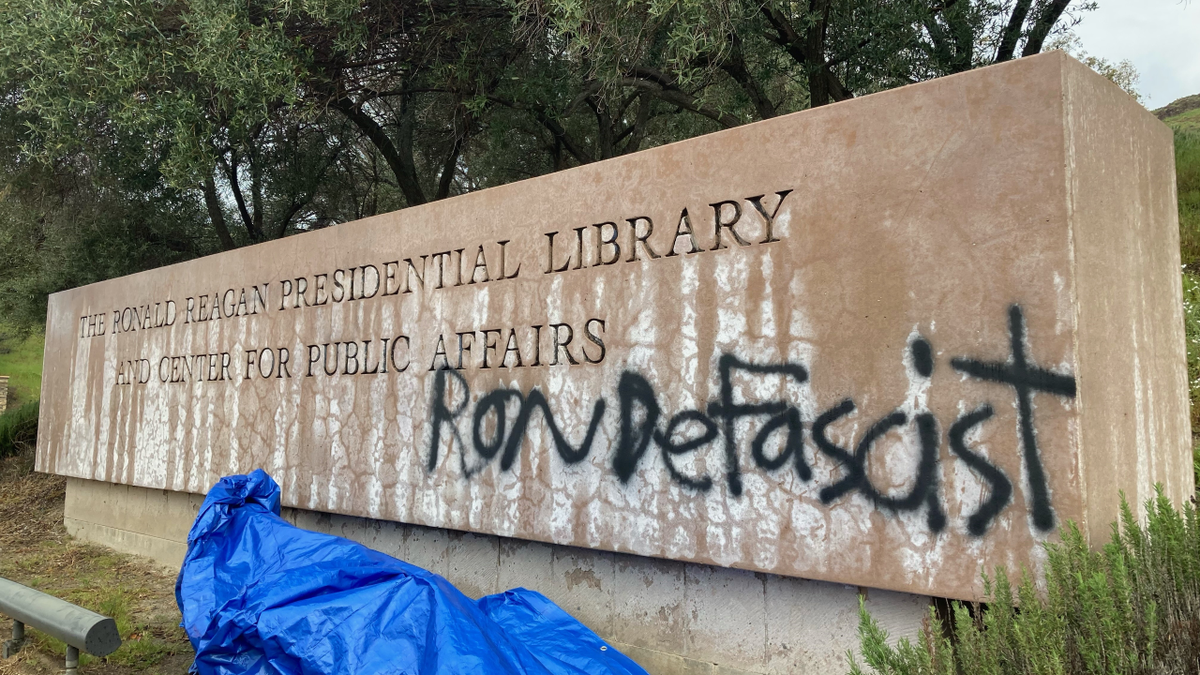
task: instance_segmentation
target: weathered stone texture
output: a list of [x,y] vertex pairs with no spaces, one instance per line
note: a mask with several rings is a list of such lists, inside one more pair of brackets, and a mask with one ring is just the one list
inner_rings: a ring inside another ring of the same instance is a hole
[[[1087,68],[1056,52],[780,118],[564,172],[57,294],[50,301],[38,468],[68,476],[199,494],[222,475],[264,468],[280,482],[290,507],[748,570],[700,582],[712,569],[679,579],[685,599],[664,611],[695,617],[681,650],[704,652],[720,627],[706,628],[706,606],[729,601],[711,588],[723,583],[757,617],[792,611],[769,603],[758,572],[950,597],[979,598],[981,570],[1040,563],[1041,545],[1068,518],[1104,538],[1119,489],[1141,502],[1157,480],[1176,501],[1193,491],[1170,131]],[[501,539],[497,569],[463,576],[480,593],[569,565],[561,599],[595,583],[613,583],[625,557],[545,547],[546,567],[507,564]],[[722,638],[734,651],[768,649],[783,660],[799,646],[723,627]],[[466,535],[431,530],[438,551],[474,546]],[[606,622],[632,608],[579,606],[587,621]],[[414,560],[440,571],[482,552]]]

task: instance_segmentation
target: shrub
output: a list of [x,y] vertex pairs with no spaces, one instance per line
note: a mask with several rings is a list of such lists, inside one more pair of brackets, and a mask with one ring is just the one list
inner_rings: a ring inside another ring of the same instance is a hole
[[7,411],[0,418],[0,458],[17,454],[26,449],[36,445],[39,410],[39,404],[36,400]]
[[[1112,540],[1100,551],[1091,551],[1077,527],[1069,522],[1061,531],[1061,542],[1046,544],[1048,556],[1044,593],[1039,591],[1029,573],[1024,574],[1015,590],[1003,568],[997,570],[994,581],[984,577],[988,605],[952,603],[953,638],[933,611],[916,645],[904,638],[894,647],[887,644],[887,636],[864,608],[860,608],[861,654],[868,667],[887,675],[952,675],[1063,674],[1150,675],[1200,672],[1200,528],[1194,503],[1187,503],[1181,513],[1160,493],[1147,503],[1148,523],[1141,527],[1123,498],[1120,528],[1114,523]],[[864,672],[851,653],[851,674],[859,675]]]

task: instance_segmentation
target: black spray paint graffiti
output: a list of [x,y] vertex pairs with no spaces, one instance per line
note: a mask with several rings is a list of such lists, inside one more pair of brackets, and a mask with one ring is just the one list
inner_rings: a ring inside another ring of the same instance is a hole
[[[763,421],[750,443],[750,456],[757,469],[773,473],[790,466],[800,480],[810,482],[814,473],[805,455],[804,424],[799,408],[785,400],[736,402],[734,378],[771,376],[798,386],[808,380],[808,370],[799,363],[755,364],[726,353],[718,361],[720,397],[701,410],[683,410],[666,419],[653,386],[641,373],[623,372],[617,386],[619,424],[617,440],[612,455],[612,469],[622,484],[630,481],[653,443],[659,449],[663,464],[673,482],[703,494],[715,484],[711,475],[687,476],[675,461],[722,438],[725,480],[730,494],[738,498],[743,492],[738,422],[744,418]],[[840,479],[819,489],[820,500],[827,505],[857,491],[878,508],[893,513],[925,511],[927,526],[936,533],[946,529],[947,519],[939,494],[941,436],[937,420],[931,413],[894,411],[870,425],[852,451],[837,445],[827,436],[829,427],[856,411],[854,400],[848,398],[819,414],[810,427],[816,450],[841,466]],[[480,398],[469,417],[470,387],[457,370],[443,369],[435,373],[432,393],[430,442],[426,469],[435,472],[445,437],[460,449],[463,475],[474,476],[499,456],[500,470],[509,471],[516,461],[535,413],[540,413],[558,456],[569,466],[589,458],[608,404],[603,397],[596,400],[587,431],[577,446],[565,436],[545,395],[536,387],[526,393],[510,388],[496,388]],[[966,358],[951,358],[951,367],[967,376],[1012,387],[1016,393],[1023,464],[1029,488],[1031,520],[1037,529],[1048,532],[1055,525],[1049,490],[1037,443],[1032,404],[1033,393],[1043,392],[1072,399],[1075,395],[1075,378],[1036,367],[1028,358],[1023,313],[1015,304],[1009,310],[1010,355],[1007,361],[988,362]],[[948,430],[950,451],[990,486],[987,500],[965,520],[968,532],[981,537],[1012,499],[1013,483],[999,467],[966,445],[966,435],[994,415],[991,403],[960,416]],[[921,449],[911,488],[904,495],[885,492],[871,482],[868,464],[873,447],[890,432],[902,432],[911,427]],[[908,347],[913,368],[921,378],[930,379],[935,366],[930,342],[918,336]],[[783,434],[772,457],[767,448],[776,432]],[[470,439],[465,439],[459,422],[470,420]]]
[[1019,306],[1014,305],[1009,309],[1010,357],[1008,362],[989,362],[960,358],[952,359],[951,364],[958,371],[980,379],[1012,386],[1017,396],[1022,451],[1025,468],[1031,491],[1031,511],[1035,526],[1044,531],[1053,529],[1054,519],[1046,478],[1038,449],[1032,409],[1032,395],[1037,391],[1072,398],[1076,395],[1076,383],[1074,377],[1057,374],[1030,364],[1026,352],[1026,338],[1023,313]]

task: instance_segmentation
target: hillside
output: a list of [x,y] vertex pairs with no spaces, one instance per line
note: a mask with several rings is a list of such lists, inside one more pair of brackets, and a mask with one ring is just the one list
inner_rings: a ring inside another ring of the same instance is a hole
[[1198,486],[1200,483],[1200,94],[1179,99],[1153,113],[1175,130],[1176,171],[1178,196],[1181,260],[1184,267],[1183,280],[1185,324],[1194,444],[1194,462]]
[[1178,99],[1160,109],[1153,111],[1158,118],[1177,130],[1200,131],[1200,93]]

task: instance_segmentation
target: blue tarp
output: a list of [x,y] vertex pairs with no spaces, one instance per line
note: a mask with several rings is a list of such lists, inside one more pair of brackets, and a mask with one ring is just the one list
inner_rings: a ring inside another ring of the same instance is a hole
[[298,529],[280,518],[280,489],[264,471],[224,478],[209,492],[188,537],[188,551],[175,589],[184,627],[197,653],[193,669],[202,675],[347,674],[389,673],[416,674],[645,675],[645,671],[542,595],[520,588],[472,601],[442,577],[339,537]]

